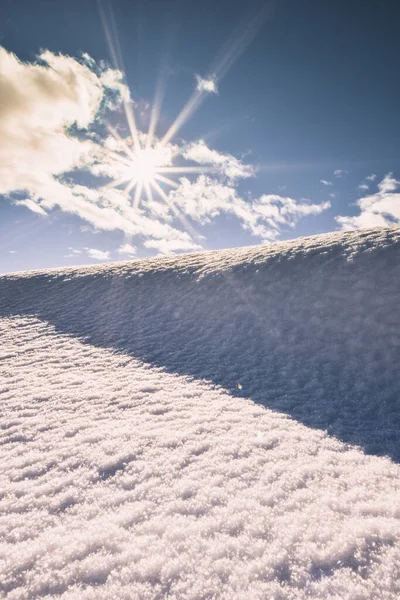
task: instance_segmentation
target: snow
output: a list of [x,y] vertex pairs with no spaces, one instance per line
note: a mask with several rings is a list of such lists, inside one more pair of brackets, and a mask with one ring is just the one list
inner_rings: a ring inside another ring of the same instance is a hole
[[90,267],[5,275],[0,280],[0,399],[0,595],[11,600],[41,597],[71,599],[220,599],[397,599],[400,595],[400,423],[398,363],[399,347],[400,227],[326,235],[266,246]]

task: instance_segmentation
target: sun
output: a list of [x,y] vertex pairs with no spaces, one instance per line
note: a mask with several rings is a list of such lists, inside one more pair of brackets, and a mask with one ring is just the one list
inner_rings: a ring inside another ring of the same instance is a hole
[[115,181],[111,184],[114,188],[125,184],[125,193],[130,194],[134,189],[134,208],[138,208],[144,191],[148,201],[152,200],[153,192],[164,197],[165,193],[160,186],[160,182],[170,187],[178,187],[175,181],[166,177],[163,173],[167,174],[170,171],[176,172],[173,166],[173,154],[170,146],[165,146],[158,144],[152,147],[149,142],[137,139],[133,148],[125,146],[124,170],[121,179]]
[[172,164],[172,155],[171,150],[167,147],[155,146],[157,147],[143,147],[139,146],[130,156],[130,164],[126,171],[125,176],[126,181],[130,181],[131,190],[136,184],[145,188],[149,186],[155,186],[157,179],[163,179],[161,172],[167,171]]
[[157,168],[160,166],[157,154],[153,149],[141,149],[134,157],[132,161],[132,165],[130,169],[132,180],[137,181],[139,184],[146,185],[152,184],[156,178],[157,174]]
[[172,208],[168,195],[163,188],[176,188],[180,186],[172,177],[190,173],[204,173],[211,169],[206,166],[180,166],[174,165],[174,159],[177,153],[177,147],[170,143],[166,144],[158,141],[154,135],[140,133],[134,128],[132,138],[122,139],[110,125],[109,130],[119,146],[118,151],[112,154],[121,166],[120,177],[112,181],[104,187],[124,188],[124,192],[128,197],[133,193],[133,208],[139,209],[143,193],[148,201],[152,201],[154,193],[165,201]]

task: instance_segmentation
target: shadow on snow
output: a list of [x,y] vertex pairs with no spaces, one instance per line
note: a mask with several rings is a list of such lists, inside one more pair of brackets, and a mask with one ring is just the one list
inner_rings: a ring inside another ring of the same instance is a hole
[[243,395],[264,406],[287,413],[307,426],[321,428],[345,442],[359,445],[367,452],[400,460],[400,301],[400,264],[397,246],[393,245],[361,253],[348,260],[339,246],[289,258],[275,257],[261,264],[248,263],[224,272],[211,273],[199,279],[193,271],[173,268],[128,276],[111,272],[72,277],[70,272],[0,280],[1,315],[32,314],[55,325],[58,331],[75,335],[94,345],[126,352],[141,360],[177,373],[211,381],[236,394]]

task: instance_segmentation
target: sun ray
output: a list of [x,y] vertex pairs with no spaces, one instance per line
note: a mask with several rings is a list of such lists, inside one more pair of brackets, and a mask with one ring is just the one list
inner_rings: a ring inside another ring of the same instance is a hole
[[125,100],[124,99],[123,103],[128,123],[135,150],[137,151],[140,150],[140,144],[133,110],[132,105]]
[[130,166],[134,157],[133,153],[131,158],[129,158],[125,157],[119,153],[114,151],[108,151],[107,149],[107,153],[108,152],[110,157],[114,158],[117,162],[119,162],[128,167]]
[[125,194],[129,195],[132,190],[137,185],[137,181],[133,179],[128,183],[128,184],[125,189]]
[[138,182],[137,185],[135,192],[134,200],[133,205],[133,207],[136,211],[139,207],[141,197],[141,193],[143,188],[143,184],[142,182]]
[[[126,140],[121,137],[115,129],[110,125],[112,124],[107,123],[106,126],[108,130],[114,138],[117,141],[123,145],[124,150],[129,157],[134,158],[134,154],[129,146],[126,141]],[[116,154],[122,158],[122,156],[117,154],[119,153],[117,151]]]
[[218,81],[222,79],[247,47],[252,43],[272,11],[275,4],[274,0],[270,0],[262,4],[258,10],[254,11],[252,15],[245,20],[234,30],[211,66],[208,72],[213,74],[214,78]]
[[146,149],[149,149],[153,144],[155,131],[157,126],[166,89],[167,76],[166,75],[166,68],[164,68],[159,80],[154,98],[153,106],[151,114],[150,122],[147,135],[146,144]]
[[171,166],[172,167],[166,166],[168,167],[161,167],[157,169],[157,173],[193,173],[214,172],[218,172],[218,167],[202,166],[197,166],[185,167],[175,166],[177,167]]
[[159,181],[161,181],[174,188],[177,189],[181,186],[180,185],[171,179],[164,176],[158,173],[155,175],[155,179]]
[[176,39],[178,26],[176,22],[170,24],[169,30],[165,42],[162,54],[162,58],[159,71],[151,116],[147,137],[146,148],[147,149],[151,147],[153,143],[156,128],[158,124],[162,104],[164,100],[167,85],[167,81],[170,74],[169,61],[172,47]]
[[116,188],[120,186],[128,181],[128,177],[125,176],[117,180],[113,180],[106,184],[99,189],[103,190],[112,189]]
[[204,99],[206,94],[203,90],[196,90],[184,107],[178,116],[168,130],[164,136],[161,141],[161,145],[166,145],[179,130],[182,126],[193,114],[198,108]]
[[160,94],[156,94],[151,114],[151,117],[148,131],[147,136],[145,148],[148,149],[151,147],[153,142],[155,131],[158,121],[161,109],[162,99],[160,99]]
[[144,188],[146,193],[147,199],[149,202],[153,202],[153,197],[150,182],[148,181],[144,183]]
[[[101,0],[98,0],[98,5],[101,19],[106,39],[109,49],[115,68],[124,74],[125,71],[117,37],[115,23],[111,5],[108,6],[110,24],[108,20]],[[135,150],[140,150],[140,145],[139,138],[132,104],[124,95],[122,98],[124,111],[132,138]],[[112,28],[115,34],[113,38]]]

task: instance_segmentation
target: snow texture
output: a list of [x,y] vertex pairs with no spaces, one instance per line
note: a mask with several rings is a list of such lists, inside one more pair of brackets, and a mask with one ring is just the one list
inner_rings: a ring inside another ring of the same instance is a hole
[[266,246],[120,264],[7,275],[0,279],[0,466],[0,595],[11,600],[34,598],[93,599],[280,599],[330,598],[339,600],[396,599],[400,596],[400,459],[399,348],[400,228],[326,235]]

